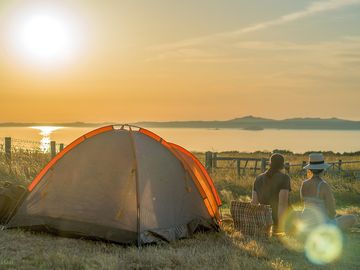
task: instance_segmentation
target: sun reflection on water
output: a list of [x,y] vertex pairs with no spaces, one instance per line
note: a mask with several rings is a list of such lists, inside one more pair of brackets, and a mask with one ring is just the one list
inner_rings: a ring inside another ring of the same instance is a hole
[[51,133],[55,131],[63,128],[64,127],[52,126],[33,126],[29,128],[35,129],[40,131],[39,133],[42,137],[40,141],[40,150],[43,152],[49,152],[50,150],[50,145],[51,139],[50,137]]

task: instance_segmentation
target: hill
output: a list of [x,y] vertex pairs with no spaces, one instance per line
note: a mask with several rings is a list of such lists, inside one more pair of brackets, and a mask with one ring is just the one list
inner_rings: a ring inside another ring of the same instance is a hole
[[354,121],[335,118],[329,118],[325,119],[321,118],[294,118],[281,120],[277,120],[250,116],[242,117],[224,121],[180,121],[158,122],[139,122],[135,124],[137,125],[145,127],[156,127],[179,128],[236,128],[253,130],[270,129],[311,129],[334,130],[360,130],[360,121]]
[[[156,128],[233,128],[251,130],[276,129],[306,129],[329,130],[360,130],[360,121],[355,121],[336,118],[293,118],[281,120],[277,120],[252,116],[247,116],[223,121],[216,120],[212,121],[168,121],[164,122],[146,121],[132,123],[135,125],[143,127]],[[34,123],[36,122],[28,123],[6,122],[4,123],[0,123],[0,127],[17,127],[40,126],[53,126],[76,127],[97,127],[107,125],[116,124],[111,122],[93,123],[79,122],[57,123]]]

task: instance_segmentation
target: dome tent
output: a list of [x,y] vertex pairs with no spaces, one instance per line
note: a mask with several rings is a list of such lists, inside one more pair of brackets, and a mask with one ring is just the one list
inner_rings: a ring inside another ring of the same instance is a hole
[[212,181],[202,164],[189,152],[180,146],[168,142],[148,130],[127,125],[117,126],[110,125],[92,131],[75,140],[54,157],[35,178],[28,187],[28,194],[7,226],[7,228],[21,227],[29,229],[54,232],[63,235],[100,239],[128,244],[135,243],[139,245],[146,243],[175,240],[189,236],[198,229],[213,230],[218,229],[219,214],[218,207],[221,203]]

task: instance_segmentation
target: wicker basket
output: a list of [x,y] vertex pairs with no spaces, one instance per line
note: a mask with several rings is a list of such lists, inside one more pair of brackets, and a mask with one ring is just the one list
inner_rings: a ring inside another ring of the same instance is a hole
[[272,211],[270,205],[256,205],[249,203],[237,201],[232,201],[231,204],[230,210],[234,223],[235,229],[239,231],[245,235],[271,237],[271,230],[273,222],[272,219]]

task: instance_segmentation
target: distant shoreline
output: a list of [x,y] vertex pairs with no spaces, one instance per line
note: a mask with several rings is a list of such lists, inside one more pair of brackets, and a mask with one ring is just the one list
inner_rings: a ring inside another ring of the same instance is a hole
[[[221,128],[213,127],[179,126],[162,126],[150,125],[152,126],[135,124],[133,125],[149,129],[154,128],[160,128],[183,129],[206,129],[214,131],[227,130],[236,130],[236,129],[245,131],[249,131],[260,132],[266,130],[304,130],[333,131],[360,131],[360,128],[274,128],[258,128],[254,129],[250,128],[234,127],[219,127]],[[27,123],[16,125],[4,125],[0,123],[0,128],[22,128],[35,127],[50,126],[54,127],[75,128],[96,128],[109,125],[116,125],[114,124],[100,124],[92,123],[81,125],[70,125],[65,123],[63,124],[44,123],[26,124]]]
[[65,127],[95,127],[108,125],[112,125],[115,123],[72,123],[74,122],[66,123],[16,123],[10,122],[12,123],[6,122],[8,123],[0,123],[0,127],[22,127],[41,126],[46,126]]
[[[333,118],[321,119],[323,118],[294,118],[281,120],[277,120],[262,118],[251,116],[245,116],[245,117],[222,121],[169,121],[165,122],[145,121],[133,123],[135,125],[147,128],[190,128],[221,129],[239,129],[253,131],[259,131],[267,129],[288,130],[360,130],[360,121],[356,121]],[[86,127],[98,127],[108,125],[114,125],[119,123],[108,122],[96,123],[77,122],[59,123],[27,123],[7,122],[5,123],[0,123],[0,127],[18,127],[41,126]]]

